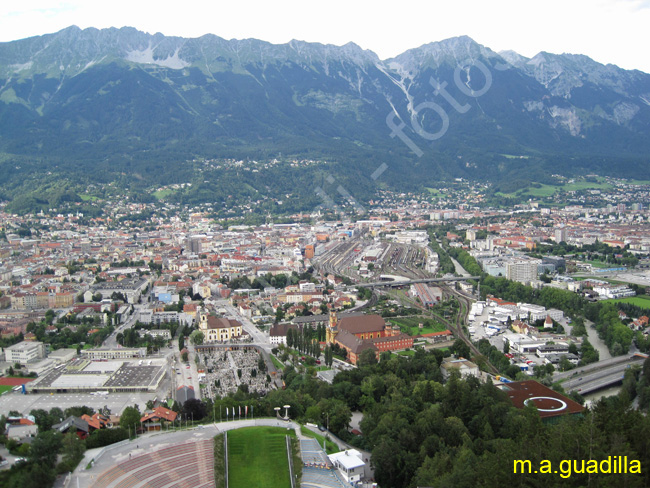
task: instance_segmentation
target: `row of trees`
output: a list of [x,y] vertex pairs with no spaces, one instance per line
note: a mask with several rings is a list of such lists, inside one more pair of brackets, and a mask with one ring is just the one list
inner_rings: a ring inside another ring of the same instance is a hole
[[600,336],[605,342],[613,355],[620,355],[628,352],[634,337],[634,332],[626,325],[621,322],[617,307],[612,303],[604,303],[600,303],[595,318],[596,328]]
[[439,273],[440,275],[451,274],[455,274],[455,267],[448,254],[439,244],[436,237],[435,228],[431,227],[428,230],[428,232],[430,241],[429,246],[433,251],[437,253],[438,257]]
[[319,340],[314,330],[309,327],[304,327],[301,329],[289,329],[287,332],[287,347],[296,349],[298,351],[312,356],[318,358],[321,352]]
[[550,254],[556,256],[564,256],[572,254],[581,259],[589,261],[602,261],[613,265],[636,266],[638,263],[638,257],[629,252],[629,244],[622,249],[613,247],[597,240],[595,243],[586,245],[580,247],[569,244],[565,242],[556,243],[546,242],[539,244],[534,254],[541,257],[542,254]]
[[473,276],[481,276],[482,270],[480,266],[477,262],[468,252],[461,248],[449,248],[448,252],[450,256],[454,257],[465,270]]

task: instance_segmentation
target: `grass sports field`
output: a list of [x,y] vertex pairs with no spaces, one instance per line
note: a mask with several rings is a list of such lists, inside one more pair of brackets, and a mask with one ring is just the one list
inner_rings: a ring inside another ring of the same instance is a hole
[[531,186],[514,193],[506,194],[500,192],[496,194],[503,196],[513,197],[519,194],[522,196],[528,196],[542,198],[552,196],[556,191],[561,190],[566,192],[571,191],[578,191],[590,189],[599,190],[604,190],[611,189],[613,186],[605,181],[603,178],[599,178],[597,182],[591,182],[579,179],[570,183],[552,185],[544,184]]
[[290,488],[289,469],[286,448],[285,435],[295,436],[295,432],[276,427],[251,427],[229,431],[228,436],[229,486],[238,487]]
[[614,299],[606,300],[607,302],[620,303],[627,303],[646,309],[650,310],[650,297],[643,295],[639,295],[641,296],[630,297],[619,299]]
[[5,385],[0,385],[0,395],[4,393],[12,390],[13,386]]

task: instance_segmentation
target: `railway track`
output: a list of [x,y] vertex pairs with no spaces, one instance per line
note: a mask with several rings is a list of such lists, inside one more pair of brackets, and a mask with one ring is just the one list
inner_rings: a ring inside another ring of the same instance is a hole
[[[482,354],[472,342],[465,334],[462,327],[462,320],[467,318],[467,316],[471,307],[470,299],[466,297],[447,285],[440,286],[448,296],[453,296],[459,303],[461,307],[457,315],[453,324],[448,320],[440,318],[443,323],[449,327],[457,338],[459,338],[468,345],[473,354],[478,356]],[[487,358],[485,363],[490,371],[495,375],[500,374],[496,367],[491,364]]]
[[[418,267],[424,265],[426,261],[426,254],[422,250],[405,247],[400,245],[390,244],[386,254],[388,258],[382,267],[382,271],[390,272],[413,279],[431,278],[431,274]],[[445,297],[453,297],[459,302],[460,310],[454,319],[449,320],[434,313],[415,301],[411,302],[413,306],[427,315],[431,315],[451,330],[453,334],[467,344],[473,355],[478,356],[482,355],[478,349],[465,334],[463,330],[462,321],[466,319],[471,307],[471,299],[447,285],[441,285]],[[361,244],[355,240],[343,242],[331,249],[315,266],[325,271],[346,276],[346,266],[342,266],[350,259],[349,253]],[[377,301],[377,295],[374,291],[372,298],[361,308],[371,308]],[[499,374],[498,370],[486,360],[488,371],[494,374]]]

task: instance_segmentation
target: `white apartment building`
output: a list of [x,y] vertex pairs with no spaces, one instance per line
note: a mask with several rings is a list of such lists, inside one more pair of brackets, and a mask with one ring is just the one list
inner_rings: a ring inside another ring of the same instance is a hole
[[23,341],[19,343],[5,348],[5,355],[6,361],[12,364],[18,363],[21,365],[25,365],[31,362],[37,361],[46,357],[46,346],[44,343],[36,341]]
[[515,281],[523,283],[528,283],[537,280],[537,269],[541,261],[536,259],[514,259],[506,262],[506,278]]

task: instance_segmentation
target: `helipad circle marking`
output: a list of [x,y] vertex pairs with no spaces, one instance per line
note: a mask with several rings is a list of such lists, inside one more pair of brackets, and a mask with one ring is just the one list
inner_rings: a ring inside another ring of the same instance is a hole
[[532,397],[525,400],[523,404],[527,406],[530,401],[539,400],[549,400],[557,402],[561,405],[555,408],[550,408],[544,409],[540,408],[535,405],[540,412],[557,412],[563,410],[567,407],[567,403],[560,399],[552,397],[539,396],[535,397]]

